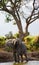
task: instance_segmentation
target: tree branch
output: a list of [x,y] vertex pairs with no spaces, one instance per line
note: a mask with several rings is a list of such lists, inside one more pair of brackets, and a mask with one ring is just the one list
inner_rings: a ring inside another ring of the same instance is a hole
[[17,15],[19,19],[19,21],[21,21],[20,18],[20,16],[17,10],[16,11]]
[[14,5],[13,1],[11,0],[8,1],[12,2],[10,3]]
[[30,20],[28,21],[30,21],[35,9],[34,7],[35,1],[36,0],[34,0],[33,5],[33,9],[31,13]]
[[33,23],[37,18],[38,20],[38,16],[36,16],[36,18],[35,16],[31,22],[29,22],[29,24]]
[[33,2],[33,9],[30,16],[25,20],[27,20],[26,23],[29,23],[33,15],[35,8],[34,9],[35,0]]

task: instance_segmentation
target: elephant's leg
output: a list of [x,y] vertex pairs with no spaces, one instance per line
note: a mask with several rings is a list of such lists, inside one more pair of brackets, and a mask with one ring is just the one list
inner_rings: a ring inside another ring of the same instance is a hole
[[20,61],[20,55],[19,54],[17,55],[18,59],[17,57],[19,63]]
[[18,54],[14,53],[14,61],[17,62],[17,55]]
[[24,52],[25,60],[28,61],[27,54],[25,53]]
[[23,55],[21,53],[21,62],[23,62]]

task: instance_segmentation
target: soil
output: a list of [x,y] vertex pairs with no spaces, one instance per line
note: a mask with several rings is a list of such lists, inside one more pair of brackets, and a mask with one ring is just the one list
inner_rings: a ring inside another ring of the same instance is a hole
[[[12,52],[8,52],[3,49],[5,48],[0,48],[0,62],[7,62],[15,60],[13,58],[13,53]],[[38,60],[39,62],[39,51],[35,51],[33,52],[29,52],[27,53],[28,59],[29,60]]]

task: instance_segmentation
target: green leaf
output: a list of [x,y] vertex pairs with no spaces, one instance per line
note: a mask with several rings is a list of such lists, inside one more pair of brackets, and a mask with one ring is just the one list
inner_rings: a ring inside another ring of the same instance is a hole
[[6,14],[6,19],[5,20],[8,24],[10,20],[11,21],[12,21],[11,16],[10,14]]
[[12,20],[7,17],[6,20],[7,23],[10,23],[8,22]]
[[14,22],[13,25],[16,25],[16,22]]
[[2,0],[2,3],[6,3],[10,0]]
[[1,0],[0,5],[0,9],[2,7],[10,1],[8,0]]

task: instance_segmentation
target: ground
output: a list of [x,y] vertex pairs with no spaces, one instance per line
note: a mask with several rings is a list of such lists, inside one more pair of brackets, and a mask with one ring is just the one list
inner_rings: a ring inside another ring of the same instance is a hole
[[[0,48],[0,62],[2,62],[13,61],[13,53],[5,51],[4,52],[4,48]],[[29,60],[39,60],[39,50],[38,52],[34,51],[36,52],[28,52],[27,55]]]

